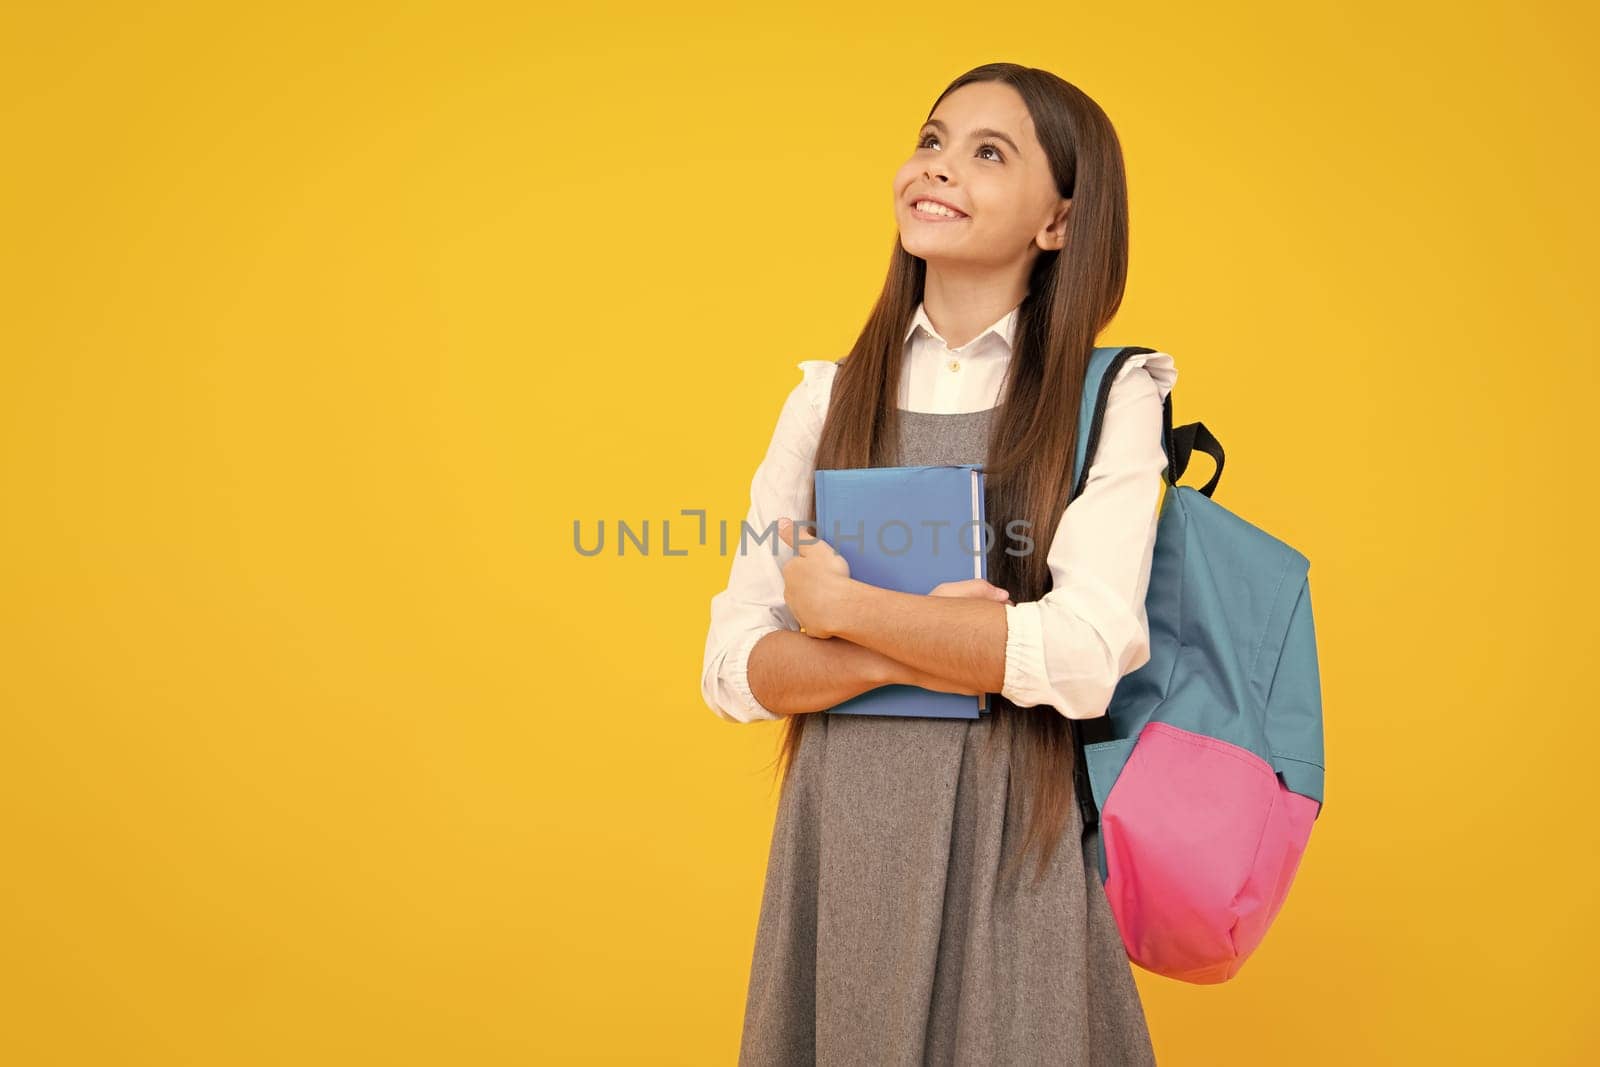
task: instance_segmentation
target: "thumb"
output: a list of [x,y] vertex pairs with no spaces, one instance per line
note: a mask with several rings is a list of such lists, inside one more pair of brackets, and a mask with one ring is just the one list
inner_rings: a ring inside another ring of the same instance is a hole
[[778,519],[779,538],[801,556],[810,556],[828,550],[817,538],[806,533],[801,533],[797,538],[796,529],[804,531],[810,528],[805,524],[797,524],[787,516]]

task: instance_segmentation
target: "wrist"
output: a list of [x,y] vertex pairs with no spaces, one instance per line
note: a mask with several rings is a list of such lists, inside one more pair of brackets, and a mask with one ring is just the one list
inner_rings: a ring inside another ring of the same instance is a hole
[[860,637],[865,610],[871,596],[880,590],[875,587],[854,578],[845,578],[835,594],[828,599],[830,617],[825,621],[830,634],[861,644]]
[[861,649],[864,675],[864,679],[874,688],[890,685],[899,685],[912,684],[913,673],[907,665],[881,653],[863,646],[855,646]]
[[858,681],[866,688],[875,688],[892,684],[904,684],[908,681],[909,673],[907,666],[883,654],[842,637],[836,637],[827,642],[838,651],[839,659],[836,664],[840,671]]

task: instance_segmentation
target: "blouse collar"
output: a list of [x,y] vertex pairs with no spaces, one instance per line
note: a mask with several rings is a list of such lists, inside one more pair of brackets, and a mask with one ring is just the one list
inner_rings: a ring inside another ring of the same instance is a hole
[[[1002,343],[1008,353],[1013,347],[1021,303],[985,329],[967,344],[951,351],[964,352],[978,348],[979,343],[991,334]],[[919,302],[904,338],[909,343],[920,326],[933,339],[945,344],[944,339],[935,328],[926,312],[924,302]]]

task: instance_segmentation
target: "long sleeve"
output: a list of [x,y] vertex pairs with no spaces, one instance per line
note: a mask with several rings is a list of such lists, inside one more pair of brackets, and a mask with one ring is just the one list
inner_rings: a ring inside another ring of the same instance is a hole
[[1040,600],[1008,606],[1003,696],[1022,707],[1049,705],[1071,720],[1102,716],[1120,679],[1150,661],[1149,626],[1145,603],[1152,566],[1166,458],[1161,442],[1163,402],[1178,378],[1171,356],[1160,352],[1129,357],[1112,383],[1095,455],[1084,490],[1064,511],[1047,552],[1053,588]]
[[783,564],[794,552],[776,539],[776,520],[783,515],[802,519],[806,504],[835,364],[824,359],[799,362],[803,377],[786,398],[765,456],[753,474],[745,529],[728,527],[727,550],[732,559],[727,586],[711,599],[710,622],[704,652],[701,691],[705,703],[723,719],[735,722],[752,722],[782,718],[759,703],[748,685],[748,659],[753,646],[768,632],[799,627],[784,600]]

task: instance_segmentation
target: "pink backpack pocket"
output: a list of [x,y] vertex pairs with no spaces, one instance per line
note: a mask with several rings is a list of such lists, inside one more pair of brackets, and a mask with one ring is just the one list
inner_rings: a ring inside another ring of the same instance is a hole
[[1152,972],[1192,983],[1218,983],[1233,977],[1265,935],[1289,891],[1321,803],[1288,789],[1265,760],[1242,747],[1153,720],[1143,727],[1100,812],[1100,831],[1107,872],[1105,890],[1131,960]]

